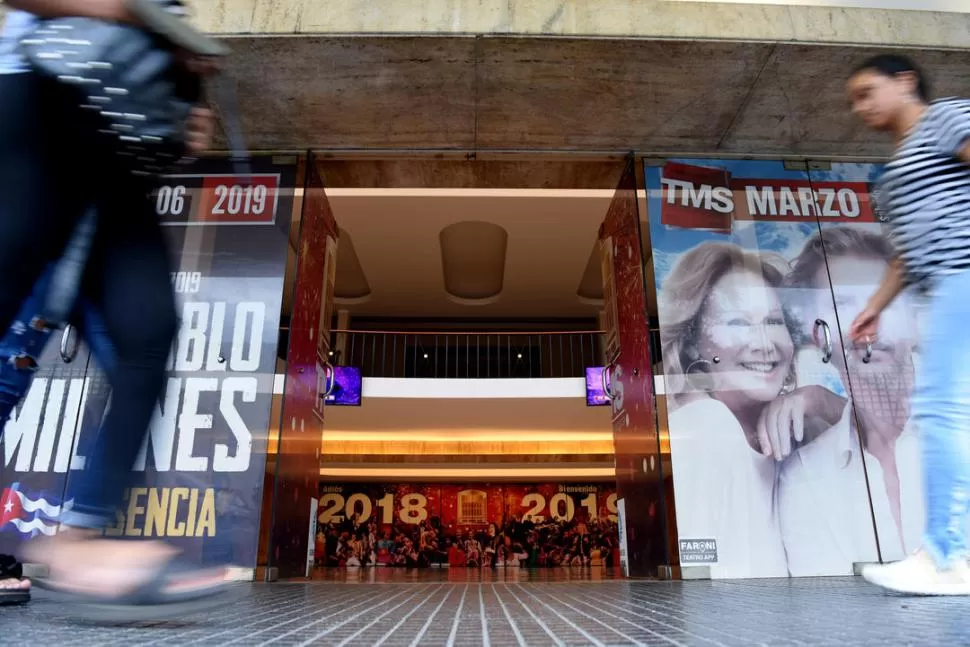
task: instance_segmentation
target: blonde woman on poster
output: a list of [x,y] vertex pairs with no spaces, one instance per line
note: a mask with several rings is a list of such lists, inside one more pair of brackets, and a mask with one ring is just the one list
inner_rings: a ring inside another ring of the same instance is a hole
[[[752,253],[730,243],[704,242],[682,255],[664,281],[660,296],[660,328],[670,414],[668,418],[679,539],[715,539],[719,558],[711,567],[712,578],[787,576],[788,568],[774,503],[779,462],[787,458],[795,447],[835,423],[841,411],[837,397],[822,387],[796,390],[795,378],[796,325],[784,308],[779,290],[787,273],[787,264],[778,257]],[[828,413],[823,421],[815,418]]]
[[[852,574],[853,562],[877,562],[876,541],[873,530],[873,514],[883,560],[899,560],[920,545],[923,520],[922,485],[919,437],[909,421],[914,377],[914,352],[917,336],[917,322],[912,303],[901,297],[883,312],[877,338],[867,359],[867,348],[847,342],[845,354],[836,347],[831,360],[853,402],[843,399],[842,412],[834,426],[812,443],[800,448],[781,470],[778,501],[780,522],[792,576]],[[846,325],[861,313],[872,291],[887,270],[894,251],[884,236],[860,227],[830,227],[810,238],[794,262],[787,284],[802,297],[797,305],[809,323],[817,317]],[[838,313],[833,310],[833,292]]]

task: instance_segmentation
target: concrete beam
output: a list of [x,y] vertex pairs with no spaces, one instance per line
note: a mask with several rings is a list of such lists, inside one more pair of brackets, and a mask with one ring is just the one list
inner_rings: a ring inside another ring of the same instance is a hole
[[633,38],[735,39],[789,42],[921,46],[939,48],[970,48],[970,13],[754,4],[681,2],[665,0],[418,0],[340,0],[325,3],[314,0],[222,0],[215,2],[195,0],[196,23],[207,31],[224,34],[482,34]]
[[[711,153],[882,157],[888,152],[886,139],[865,131],[845,109],[844,78],[851,66],[867,53],[854,47],[722,41],[435,37],[304,37],[235,37],[228,73],[238,80],[243,123],[253,149],[350,151],[381,150],[529,151]],[[965,51],[917,51],[940,96],[970,96],[970,72]]]
[[[710,39],[847,44],[970,49],[970,13],[952,12],[770,4],[738,4],[734,2],[685,2],[666,0],[457,0],[340,0],[325,3],[314,0],[191,0],[195,24],[207,32],[228,35],[336,34],[521,35],[581,37]],[[0,24],[5,11],[0,5]]]

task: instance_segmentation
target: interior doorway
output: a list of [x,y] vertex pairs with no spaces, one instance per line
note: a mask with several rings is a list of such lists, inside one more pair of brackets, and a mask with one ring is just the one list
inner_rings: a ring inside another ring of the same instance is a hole
[[[649,338],[651,296],[645,292],[645,260],[635,165],[629,159],[561,160],[353,160],[318,156],[308,162],[298,261],[295,265],[286,389],[283,403],[280,454],[271,554],[282,577],[303,576],[311,551],[315,567],[343,570],[385,566],[448,567],[448,573],[566,566],[609,575],[657,576],[669,564],[664,500],[663,462],[653,404]],[[294,361],[294,336],[301,336],[306,358]]]

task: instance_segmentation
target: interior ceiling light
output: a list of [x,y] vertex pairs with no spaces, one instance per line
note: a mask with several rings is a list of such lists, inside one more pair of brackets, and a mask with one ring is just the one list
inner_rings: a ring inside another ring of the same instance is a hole
[[481,305],[496,302],[503,289],[508,241],[508,233],[502,226],[482,221],[465,221],[446,226],[439,234],[445,290],[453,301],[468,305]]

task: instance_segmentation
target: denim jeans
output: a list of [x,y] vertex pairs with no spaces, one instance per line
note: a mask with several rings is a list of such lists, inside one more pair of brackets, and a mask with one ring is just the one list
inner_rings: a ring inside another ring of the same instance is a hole
[[[64,84],[34,73],[0,75],[0,332],[7,331],[51,260],[62,258],[78,224],[91,209],[97,212],[98,225],[94,231],[80,289],[102,319],[114,352],[113,366],[105,373],[112,390],[111,405],[106,411],[96,441],[98,450],[87,455],[86,469],[69,479],[69,496],[73,497],[72,523],[99,528],[112,520],[132,477],[132,468],[165,385],[167,362],[178,327],[175,296],[171,286],[171,256],[150,195],[157,179],[132,175],[125,161],[101,140],[95,118],[78,106],[76,99]],[[64,150],[84,151],[84,164],[64,164]]]
[[80,221],[60,260],[48,266],[35,285],[29,297],[22,305],[12,325],[0,341],[0,434],[13,409],[26,394],[52,332],[71,319],[93,343],[89,343],[99,362],[113,360],[103,323],[90,305],[80,306],[78,295],[81,279],[89,254],[96,225],[96,214],[90,210]]
[[[50,340],[53,326],[36,326],[45,291],[50,284],[50,270],[43,275],[31,297],[25,302],[13,325],[0,340],[0,435],[13,410],[27,393],[37,367],[37,363]],[[86,301],[80,301],[69,320],[81,330],[82,338],[91,350],[99,366],[105,371],[111,366],[114,358],[110,341],[107,337],[103,322],[97,312]],[[46,320],[50,325],[60,323]]]
[[[14,322],[0,341],[0,435],[13,410],[26,395],[52,332],[68,321],[77,326],[100,368],[107,372],[113,370],[115,359],[114,350],[101,317],[94,307],[77,294],[90,248],[95,225],[95,216],[90,212],[78,226],[61,259],[47,268],[43,273],[17,315]],[[98,526],[102,521],[68,510],[63,515],[62,522],[68,525],[83,526]],[[99,416],[103,411],[103,403],[92,401],[87,403],[86,408],[102,409],[91,413]],[[100,452],[109,448],[99,446]]]
[[970,511],[970,335],[967,331],[967,323],[970,319],[970,270],[940,277],[929,295],[921,351],[921,360],[913,406],[913,418],[921,435],[923,476],[925,485],[926,517],[924,547],[940,566],[945,567],[967,557],[967,518]]

